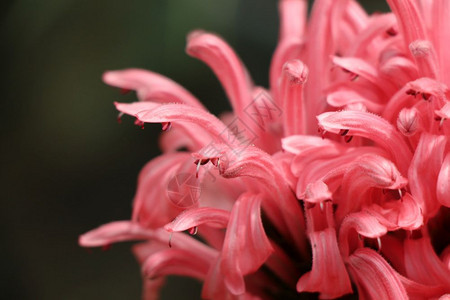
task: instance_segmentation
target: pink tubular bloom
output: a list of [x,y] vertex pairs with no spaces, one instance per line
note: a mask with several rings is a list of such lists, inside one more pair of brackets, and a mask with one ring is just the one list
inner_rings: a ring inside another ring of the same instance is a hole
[[255,86],[240,58],[220,36],[202,31],[195,31],[188,36],[186,52],[209,66],[218,78],[230,100],[233,111],[220,119],[210,113],[189,91],[162,75],[138,69],[105,72],[103,79],[107,84],[126,90],[135,90],[140,101],[133,103],[115,103],[117,110],[136,119],[134,124],[161,123],[163,132],[160,142],[163,154],[149,162],[140,173],[130,221],[111,222],[80,236],[79,243],[85,247],[107,246],[116,242],[134,240],[145,241],[132,248],[141,266],[144,283],[143,299],[156,299],[166,275],[189,276],[203,282],[202,299],[279,299],[311,296],[323,299],[338,298],[352,293],[363,299],[448,299],[450,292],[450,235],[448,225],[450,209],[450,57],[448,50],[450,35],[450,5],[448,0],[387,0],[393,13],[368,15],[354,0],[315,0],[309,20],[306,0],[279,0],[280,38],[271,62],[269,90]]

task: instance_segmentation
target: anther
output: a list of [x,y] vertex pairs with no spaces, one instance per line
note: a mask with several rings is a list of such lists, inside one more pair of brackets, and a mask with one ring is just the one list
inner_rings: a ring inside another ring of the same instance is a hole
[[199,170],[202,160],[199,159],[197,164],[196,171],[196,176],[195,174],[196,178],[198,178],[198,174]]
[[144,129],[144,122],[139,120],[140,119],[136,119],[134,122],[135,125],[141,127],[139,128]]
[[408,95],[416,96],[418,94],[417,91],[416,91],[413,89],[408,89],[406,92],[407,96]]
[[347,129],[343,130],[345,129],[341,129],[339,133],[342,137],[343,136],[348,135],[346,134],[350,131]]
[[125,114],[122,112],[120,112],[117,117],[117,121],[119,125],[120,124],[122,123],[122,116]]
[[168,245],[170,249],[172,246],[172,242],[171,244],[173,233],[174,232],[171,232],[169,238]]
[[347,136],[347,134],[344,138],[345,142],[348,143],[353,139],[353,136]]
[[423,99],[423,100],[428,101],[430,100],[431,94],[427,93],[423,93],[421,94]]
[[398,33],[397,27],[396,29],[393,25],[392,27],[390,27],[387,31],[386,29],[386,33],[390,36],[396,36]]
[[131,89],[121,88],[120,90],[120,94],[125,95],[131,92],[132,90]]
[[382,246],[380,237],[377,237],[378,251],[378,252],[382,252],[381,251]]
[[189,234],[192,235],[196,235],[198,231],[198,227],[196,226],[189,229]]
[[162,125],[162,131],[166,131],[170,129],[171,127],[171,122],[164,122],[160,125]]

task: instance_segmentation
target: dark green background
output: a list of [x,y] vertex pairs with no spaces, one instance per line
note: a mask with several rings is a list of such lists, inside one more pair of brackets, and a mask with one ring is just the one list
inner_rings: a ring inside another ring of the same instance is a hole
[[[104,70],[131,67],[147,68],[166,75],[182,84],[202,100],[212,112],[217,113],[229,108],[223,91],[211,72],[206,66],[184,54],[185,36],[190,30],[200,28],[219,33],[235,48],[247,66],[257,84],[266,86],[269,62],[277,40],[277,22],[276,1],[272,0],[168,0],[162,1],[140,0],[115,1],[97,0],[3,0],[0,8],[1,24],[0,36],[3,67],[1,119],[1,176],[2,206],[0,211],[1,269],[0,291],[3,299],[139,299],[141,286],[139,268],[129,251],[130,244],[115,244],[110,251],[95,250],[90,254],[77,246],[78,235],[103,223],[129,218],[138,173],[143,164],[159,153],[156,142],[160,127],[149,125],[142,131],[132,125],[131,119],[125,119],[122,125],[117,124],[113,101],[133,101],[133,95],[121,96],[118,91],[103,84],[100,79]],[[199,299],[199,285],[192,280],[171,278],[163,293],[163,299]],[[365,1],[371,4],[370,10],[387,10],[385,1]]]

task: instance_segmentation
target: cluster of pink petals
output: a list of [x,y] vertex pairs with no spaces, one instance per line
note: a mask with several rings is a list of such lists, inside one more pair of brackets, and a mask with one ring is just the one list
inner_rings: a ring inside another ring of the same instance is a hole
[[[80,245],[87,247],[105,246],[118,241],[144,240],[132,248],[142,267],[145,300],[156,298],[165,276],[174,274],[193,277],[203,281],[202,297],[210,299],[280,299],[309,292],[326,299],[356,293],[362,299],[448,299],[450,291],[450,253],[448,221],[450,217],[450,104],[450,0],[388,0],[392,13],[368,15],[354,0],[315,0],[308,21],[306,0],[280,0],[279,5],[281,24],[279,41],[270,68],[270,91],[254,85],[244,66],[228,44],[217,35],[197,30],[188,36],[186,52],[207,64],[218,77],[232,105],[233,112],[220,119],[209,113],[193,95],[167,77],[147,71],[134,69],[104,73],[104,81],[109,85],[136,92],[140,102],[115,104],[120,113],[136,117],[136,124],[161,123],[164,131],[160,142],[163,154],[149,162],[140,173],[131,220],[106,224],[81,236]],[[168,191],[168,184],[179,174],[192,174],[195,178],[188,187],[180,187],[179,194],[191,197],[191,205],[176,205]],[[201,192],[192,194],[192,187]]]

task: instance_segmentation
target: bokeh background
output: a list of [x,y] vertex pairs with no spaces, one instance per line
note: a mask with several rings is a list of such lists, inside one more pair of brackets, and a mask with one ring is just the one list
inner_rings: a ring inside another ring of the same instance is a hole
[[[0,287],[1,299],[140,299],[141,280],[138,266],[130,252],[130,244],[116,244],[108,251],[95,250],[89,253],[77,245],[78,235],[104,223],[129,218],[138,171],[147,161],[158,154],[157,142],[160,126],[147,125],[145,130],[140,130],[128,119],[118,126],[113,101],[134,101],[134,95],[123,96],[100,81],[103,70],[133,67],[147,68],[163,74],[179,82],[205,103],[212,112],[217,114],[229,108],[224,93],[212,72],[202,63],[184,54],[185,36],[191,30],[199,28],[219,33],[237,50],[258,85],[267,86],[268,69],[271,55],[276,44],[278,19],[275,0],[187,0],[39,0],[2,0],[0,6],[1,27],[0,31],[2,70],[6,78],[1,81],[1,198],[0,221],[1,245],[0,260],[2,276]],[[199,299],[201,285],[193,280],[171,277],[162,293],[162,299]],[[387,7],[383,0],[363,2],[368,11],[386,11]]]

